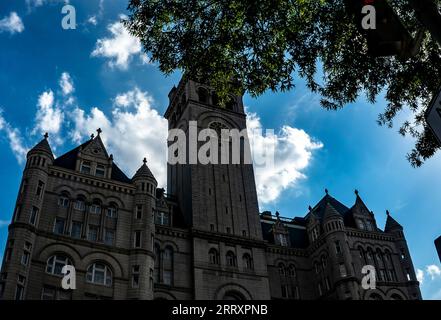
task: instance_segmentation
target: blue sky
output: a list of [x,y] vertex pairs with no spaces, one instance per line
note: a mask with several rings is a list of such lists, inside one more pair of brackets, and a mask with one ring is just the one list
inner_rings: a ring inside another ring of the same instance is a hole
[[[150,166],[160,182],[164,183],[166,123],[161,116],[167,107],[169,89],[179,81],[179,73],[166,77],[159,72],[156,65],[148,62],[136,40],[126,34],[118,22],[121,14],[126,13],[126,1],[70,1],[76,8],[77,30],[62,30],[62,1],[37,0],[17,0],[0,3],[0,169],[1,184],[0,217],[0,254],[2,258],[8,223],[12,214],[23,168],[23,161],[26,150],[38,142],[45,131],[50,132],[50,142],[56,155],[66,152],[88,137],[98,127],[103,128],[103,137],[116,162],[131,176],[146,155]],[[441,185],[441,157],[439,153],[418,169],[412,168],[405,157],[415,142],[410,138],[403,138],[397,132],[397,128],[390,129],[376,125],[377,116],[386,105],[381,96],[375,105],[367,104],[363,98],[339,111],[325,111],[318,105],[319,97],[308,92],[300,78],[297,87],[289,93],[268,93],[256,99],[245,96],[251,126],[275,130],[277,135],[276,164],[272,172],[256,170],[261,210],[279,211],[282,216],[301,216],[323,196],[326,187],[331,195],[350,207],[355,201],[354,189],[358,189],[367,206],[374,211],[379,227],[384,228],[386,208],[403,225],[415,266],[423,277],[421,288],[425,299],[441,299],[441,271],[433,240],[441,234],[440,199],[438,195]],[[405,112],[399,116],[401,120],[410,116]]]

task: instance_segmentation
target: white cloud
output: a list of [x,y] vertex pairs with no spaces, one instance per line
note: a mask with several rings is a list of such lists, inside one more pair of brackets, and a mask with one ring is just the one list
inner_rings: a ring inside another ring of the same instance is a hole
[[[141,43],[140,43],[139,39],[129,34],[121,22],[118,21],[108,26],[108,30],[111,34],[111,37],[107,38],[98,39],[94,50],[91,55],[95,57],[104,57],[109,59],[108,63],[110,67],[116,67],[122,70],[126,70],[128,67],[133,56],[139,56],[145,64],[146,61],[143,55]],[[120,16],[121,20],[126,16]]]
[[20,131],[16,128],[12,127],[3,117],[0,109],[0,132],[4,133],[9,143],[11,149],[18,162],[21,164],[25,162],[26,156],[28,149],[24,146]]
[[419,280],[420,285],[422,285],[424,281],[424,271],[420,269],[417,269],[416,271],[416,275],[418,282]]
[[168,127],[167,122],[152,106],[153,100],[146,92],[142,92],[136,87],[132,90],[121,94],[115,97],[114,106],[110,115],[106,115],[103,111],[98,108],[93,108],[89,114],[77,107],[71,115],[72,121],[74,125],[74,129],[71,133],[72,138],[77,142],[88,136],[98,128],[102,128],[103,132],[101,136],[109,151],[115,155],[115,162],[131,176],[135,173],[138,168],[142,165],[142,158],[147,157],[149,166],[158,182],[158,186],[164,187],[166,183],[166,155]]
[[33,134],[39,133],[41,134],[46,132],[50,134],[54,137],[53,141],[57,144],[61,144],[61,139],[58,135],[60,132],[64,118],[64,114],[59,107],[54,104],[54,94],[52,90],[44,92],[39,96],[38,103],[38,108],[35,120],[36,124],[33,130]]
[[21,19],[17,14],[16,12],[11,12],[9,16],[7,16],[0,20],[0,33],[3,32],[8,32],[11,34],[20,33],[24,31],[24,27],[23,23]]
[[74,87],[73,82],[69,73],[65,72],[63,72],[60,79],[59,84],[61,88],[64,95],[69,95],[74,91]]
[[89,18],[87,21],[88,23],[93,25],[96,26],[98,22],[97,23],[97,18],[95,15],[90,17]]
[[441,268],[439,266],[435,265],[429,265],[427,266],[426,267],[426,271],[427,273],[431,278],[433,280],[437,277],[441,276]]
[[[306,177],[302,170],[306,169],[312,159],[313,151],[322,148],[323,144],[321,142],[315,141],[303,130],[287,126],[283,126],[280,133],[272,135],[262,135],[262,126],[259,117],[253,113],[248,113],[247,124],[255,167],[256,185],[259,202],[264,204],[276,201],[284,190],[294,187],[299,180]],[[274,153],[274,157],[268,157],[272,149]],[[265,165],[261,163],[262,159],[266,159]]]
[[0,220],[0,228],[4,227],[9,225],[9,221],[4,220]]

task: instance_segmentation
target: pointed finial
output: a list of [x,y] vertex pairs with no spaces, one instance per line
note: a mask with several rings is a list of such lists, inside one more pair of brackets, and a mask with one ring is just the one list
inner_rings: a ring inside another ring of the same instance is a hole
[[389,210],[386,210],[386,215],[389,216],[390,216],[390,214]]
[[309,204],[308,209],[310,212],[312,209],[312,208]]
[[93,137],[95,137],[93,133],[92,133],[90,137],[91,137],[91,140],[95,138]]
[[279,214],[280,215],[278,211],[276,211],[275,214],[277,218],[279,218]]
[[98,134],[98,137],[102,132],[101,128],[99,128],[96,130]]
[[46,139],[47,140],[49,136],[50,135],[46,132],[44,135],[44,139]]
[[109,158],[112,160],[113,160],[113,154],[110,154]]
[[359,194],[359,192],[356,188],[355,191],[354,191],[357,197]]
[[326,195],[328,195],[328,189],[326,187],[325,190]]
[[144,165],[146,165],[147,161],[146,156],[143,160]]

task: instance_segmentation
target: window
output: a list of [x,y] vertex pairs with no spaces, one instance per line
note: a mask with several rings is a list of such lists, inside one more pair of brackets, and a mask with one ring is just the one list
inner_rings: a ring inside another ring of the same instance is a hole
[[172,285],[173,281],[173,249],[170,247],[166,247],[163,253],[163,283],[167,285]]
[[74,205],[74,209],[80,211],[85,211],[86,204],[85,203],[85,199],[81,197],[80,197],[75,201]]
[[135,231],[134,236],[134,247],[136,248],[140,248],[141,246],[141,231]]
[[320,272],[320,267],[319,263],[315,262],[314,265],[315,270],[316,274],[319,274]]
[[91,162],[87,161],[83,161],[81,165],[80,172],[86,174],[90,174],[91,172]]
[[386,281],[385,271],[382,269],[380,269],[379,272],[379,280],[382,281]]
[[345,277],[347,276],[347,272],[345,264],[341,263],[339,266],[340,275],[341,277]]
[[[24,285],[17,285],[16,287],[16,291],[15,300],[23,300],[24,298]],[[20,275],[19,278],[21,277]]]
[[37,186],[36,195],[37,197],[41,198],[43,194],[44,187],[44,183],[41,181],[39,181]]
[[67,290],[59,289],[53,288],[55,287],[44,286],[42,292],[41,299],[44,300],[71,300],[72,296],[71,297],[71,292]]
[[328,278],[326,276],[325,281],[325,286],[327,291],[331,290],[330,289],[330,283]]
[[323,269],[326,269],[327,265],[327,260],[325,256],[322,256],[321,261],[322,261],[322,265]]
[[139,286],[140,267],[139,265],[138,265],[134,265],[132,268],[132,288],[138,288]]
[[15,222],[19,221],[21,214],[21,206],[19,205],[17,205],[15,210],[14,215],[13,221]]
[[32,207],[31,212],[30,218],[29,221],[32,225],[36,225],[37,220],[38,216],[39,209],[36,207]]
[[109,245],[113,245],[114,243],[115,238],[115,234],[114,230],[106,229],[105,232],[105,244]]
[[359,229],[364,230],[365,230],[365,225],[363,221],[364,220],[358,219],[356,219],[356,222]]
[[67,208],[69,204],[69,200],[66,194],[62,194],[58,199],[58,204],[60,207]]
[[92,204],[89,208],[90,213],[95,214],[100,214],[101,212],[101,204],[99,200],[94,200]]
[[73,221],[72,223],[71,232],[71,236],[74,238],[81,238],[82,224],[81,222]]
[[54,233],[57,234],[62,234],[64,233],[64,229],[65,221],[64,219],[60,218],[57,217],[55,220],[54,229]]
[[229,234],[231,233],[231,228],[230,227],[226,227],[226,233]]
[[204,103],[208,103],[208,92],[205,88],[201,87],[199,87],[198,90],[198,96],[199,102]]
[[285,276],[286,272],[285,269],[285,265],[283,263],[279,263],[278,266],[279,275],[281,276]]
[[22,259],[21,260],[21,264],[25,266],[27,266],[29,262],[30,257],[30,253],[27,251],[23,251]]
[[153,273],[154,273],[153,269],[150,269],[150,275],[149,282],[150,288],[153,288],[154,282]]
[[99,228],[98,226],[90,225],[89,224],[87,239],[90,241],[97,241],[98,237],[98,232]]
[[210,264],[219,265],[219,255],[218,251],[214,248],[211,248],[209,251],[209,258]]
[[102,285],[111,286],[112,284],[112,273],[109,267],[103,263],[95,263],[91,265],[90,265],[87,270],[86,279],[87,282]]
[[157,284],[158,283],[160,282],[160,266],[161,252],[160,248],[158,244],[155,244],[154,248],[155,256],[154,276],[154,280]]
[[335,241],[335,249],[337,254],[340,254],[341,252],[341,250],[340,241]]
[[215,231],[215,229],[214,224],[210,224],[210,229],[211,231]]
[[404,260],[406,257],[405,251],[402,247],[400,250],[401,255],[401,259]]
[[366,223],[366,229],[369,231],[373,231],[374,229],[372,222],[369,220],[367,220]]
[[296,270],[295,266],[291,264],[288,269],[288,275],[291,277],[295,277],[296,275]]
[[289,289],[288,285],[282,285],[281,288],[281,293],[283,298],[288,298],[288,295]]
[[142,205],[137,205],[136,208],[136,219],[141,219],[142,217],[142,209],[143,209]]
[[62,272],[62,268],[66,265],[72,265],[72,263],[70,259],[65,256],[61,255],[55,255],[53,256],[52,256],[48,259],[46,269],[46,273],[54,275],[63,275]]
[[159,225],[169,225],[169,214],[165,212],[156,212],[156,219],[155,223]]
[[105,166],[103,165],[98,164],[95,171],[95,175],[98,177],[105,177]]
[[277,234],[277,238],[279,243],[279,245],[284,246],[288,246],[287,236],[284,234]]
[[227,266],[232,267],[236,267],[236,258],[233,252],[232,251],[228,251],[226,255],[226,260]]
[[248,270],[253,270],[253,262],[251,256],[247,253],[246,252],[243,256],[243,264],[245,269]]
[[106,212],[107,217],[114,218],[118,217],[117,216],[117,208],[115,204],[111,204],[107,209],[107,214]]
[[314,227],[312,230],[312,236],[311,234],[312,240],[313,242],[318,239],[319,235],[319,231],[318,227]]
[[318,284],[318,290],[319,296],[322,296],[323,295],[322,284],[320,281]]

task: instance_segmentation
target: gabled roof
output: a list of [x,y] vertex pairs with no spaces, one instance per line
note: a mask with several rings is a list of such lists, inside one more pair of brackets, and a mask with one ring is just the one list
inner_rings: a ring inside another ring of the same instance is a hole
[[[76,163],[78,152],[88,146],[93,140],[91,139],[62,155],[54,160],[53,165],[59,167],[71,170],[75,170]],[[127,183],[131,183],[131,181],[113,161],[112,166],[112,170],[111,179],[120,182]]]
[[306,215],[307,219],[312,212],[318,220],[323,221],[324,216],[326,211],[327,204],[329,203],[335,211],[343,217],[345,217],[349,210],[349,208],[328,194],[327,194],[312,208],[311,212]]
[[394,230],[403,230],[403,228],[396,220],[392,218],[388,211],[387,212],[387,216],[386,223],[384,231],[387,232]]

